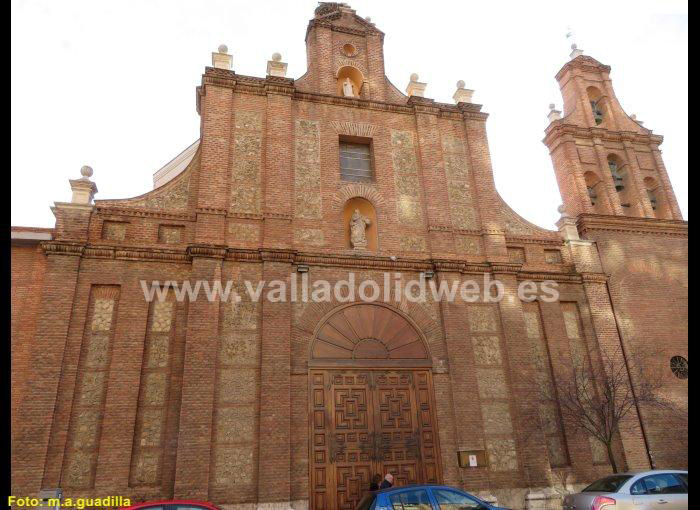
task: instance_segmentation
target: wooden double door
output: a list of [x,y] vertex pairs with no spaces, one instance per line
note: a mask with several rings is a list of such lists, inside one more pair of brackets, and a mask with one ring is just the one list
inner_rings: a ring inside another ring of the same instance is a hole
[[310,505],[312,510],[353,510],[368,488],[373,474],[394,474],[395,485],[418,483],[440,483],[441,476],[431,374],[429,370],[310,370]]

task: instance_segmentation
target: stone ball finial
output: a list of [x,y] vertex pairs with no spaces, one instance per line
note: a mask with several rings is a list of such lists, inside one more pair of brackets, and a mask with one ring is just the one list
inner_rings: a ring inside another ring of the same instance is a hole
[[371,23],[371,18],[372,17],[369,16],[365,17],[365,19],[366,21]]
[[410,81],[417,82],[419,78],[419,75],[416,73],[412,73],[410,76]]
[[218,52],[224,54],[228,53],[228,47],[224,44],[222,44],[218,46]]
[[86,165],[81,167],[80,171],[82,176],[86,178],[92,177],[93,173],[93,169],[89,166]]
[[271,57],[273,61],[277,62],[281,61],[282,57],[280,53],[278,52],[274,52]]
[[552,110],[556,109],[555,108],[555,104],[554,103],[550,103],[549,105],[549,109]]
[[571,48],[572,50],[576,50],[577,49],[577,45],[578,44],[575,43],[571,44]]
[[465,81],[461,80],[459,80],[456,85],[458,89],[463,89],[465,86]]
[[564,215],[566,211],[565,207],[563,204],[558,206],[557,211],[562,215]]

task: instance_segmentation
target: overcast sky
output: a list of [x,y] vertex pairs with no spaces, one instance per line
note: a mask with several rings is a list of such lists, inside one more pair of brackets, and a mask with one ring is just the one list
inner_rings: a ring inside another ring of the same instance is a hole
[[[70,201],[69,178],[78,178],[81,165],[92,165],[99,199],[133,197],[152,189],[152,174],[199,137],[199,119],[195,105],[195,89],[218,44],[227,43],[236,73],[263,77],[270,55],[277,50],[289,64],[287,77],[298,78],[306,71],[304,36],[308,20],[312,18],[317,1],[167,0],[12,0],[11,225],[53,227],[54,219],[49,207],[56,201]],[[613,85],[623,108],[665,139],[661,150],[683,214],[687,220],[688,34],[687,2],[665,1],[429,1],[354,0],[349,3],[362,18],[368,16],[385,35],[385,70],[390,80],[403,92],[413,71],[428,85],[424,96],[449,103],[459,78],[476,91],[472,100],[490,114],[487,127],[496,186],[506,202],[525,218],[546,228],[553,228],[561,201],[547,148],[541,143],[549,102],[561,109],[562,100],[554,75],[568,59],[572,40],[565,37],[569,26],[576,42],[585,53],[612,67]]]

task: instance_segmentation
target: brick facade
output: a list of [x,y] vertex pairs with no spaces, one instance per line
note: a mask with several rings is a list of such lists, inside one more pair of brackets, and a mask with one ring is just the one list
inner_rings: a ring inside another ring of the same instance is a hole
[[[145,302],[140,281],[230,281],[243,292],[245,281],[291,280],[304,265],[310,278],[335,283],[354,272],[357,280],[372,279],[384,294],[386,271],[409,280],[430,269],[438,283],[492,276],[504,282],[506,298],[499,303],[413,302],[405,299],[387,304],[414,326],[429,355],[441,481],[497,498],[500,504],[523,508],[525,496],[548,488],[582,484],[611,469],[594,444],[565,428],[555,409],[539,405],[536,386],[567,377],[579,347],[595,354],[622,345],[630,355],[658,350],[652,370],[661,370],[678,405],[687,407],[687,381],[672,376],[668,358],[687,354],[687,233],[658,150],[661,138],[627,117],[615,99],[605,66],[584,55],[566,64],[559,73],[566,114],[547,128],[545,141],[551,153],[566,211],[576,222],[581,241],[527,223],[504,203],[495,189],[481,104],[450,105],[400,93],[384,76],[383,33],[343,4],[321,3],[307,29],[308,72],[299,79],[242,76],[225,69],[207,67],[196,95],[201,122],[201,142],[188,168],[161,187],[133,199],[96,201],[94,205],[56,204],[52,240],[12,242],[12,432],[13,494],[34,496],[41,488],[62,487],[68,497],[122,495],[136,500],[195,497],[228,507],[315,508],[309,479],[316,459],[311,456],[310,354],[320,324],[342,303],[177,301],[171,291],[164,303]],[[628,418],[636,431],[622,436],[615,446],[621,466],[649,468],[648,446],[656,467],[687,467],[687,429],[667,430],[659,413],[643,409]],[[371,139],[375,182],[355,183],[340,180],[339,141],[343,136]],[[376,215],[376,251],[348,248],[345,203],[358,197],[369,201]],[[516,296],[519,281],[557,281],[561,301],[522,303]],[[337,80],[348,67],[362,76],[357,97],[340,97]],[[587,88],[593,83],[603,95],[604,123],[596,124],[590,112]],[[458,467],[458,450],[483,451],[488,467]],[[626,195],[617,192],[606,161],[613,152],[622,164]],[[593,178],[600,206],[592,206],[587,186]]]

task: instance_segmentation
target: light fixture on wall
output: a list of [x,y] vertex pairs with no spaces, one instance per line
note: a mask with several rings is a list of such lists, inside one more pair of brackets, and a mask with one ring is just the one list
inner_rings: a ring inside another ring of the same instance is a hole
[[428,270],[421,273],[420,274],[421,278],[427,279],[431,279],[435,276],[435,272],[431,270]]
[[309,266],[305,265],[298,265],[296,269],[297,272],[300,273],[307,273],[309,270]]

